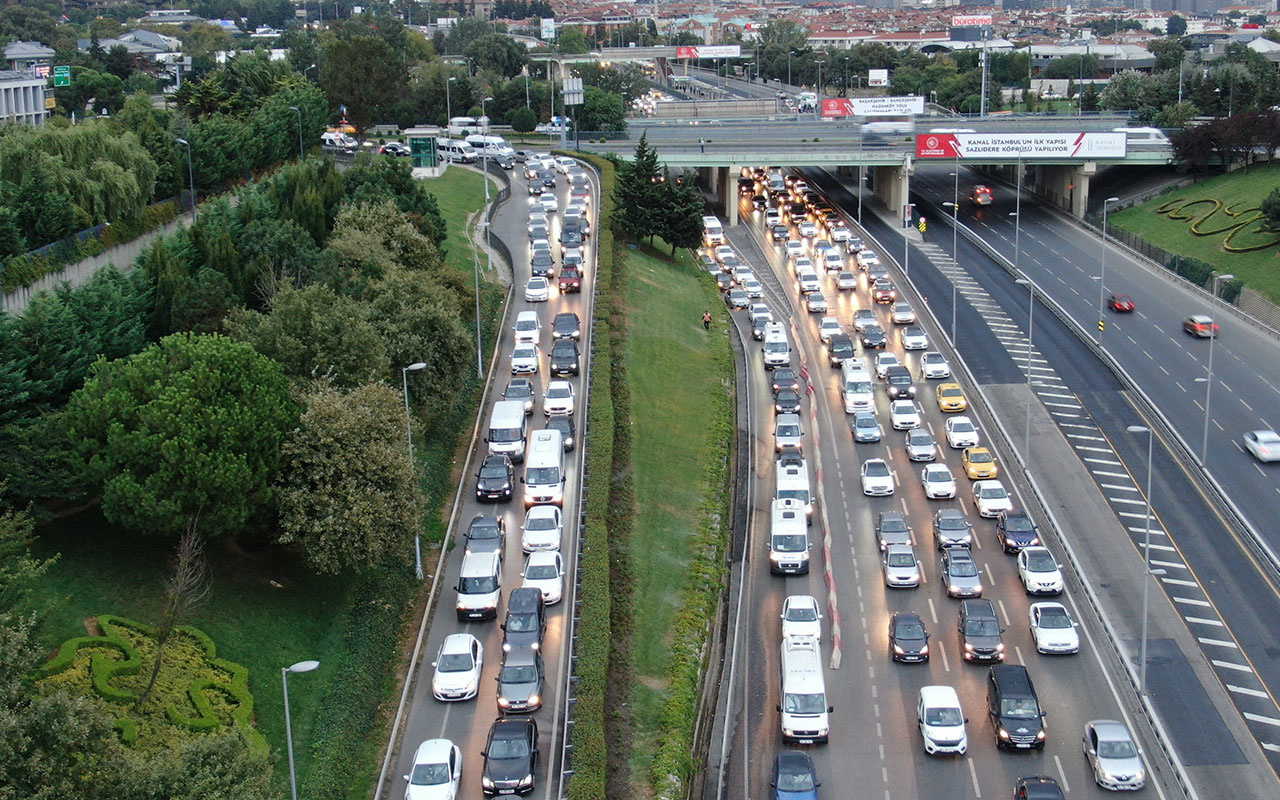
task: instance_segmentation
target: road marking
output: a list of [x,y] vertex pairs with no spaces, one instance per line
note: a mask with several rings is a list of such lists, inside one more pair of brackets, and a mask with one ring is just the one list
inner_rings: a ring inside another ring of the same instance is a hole
[[1136,492],[1140,491],[1136,487],[1119,485],[1114,484],[1100,483],[1099,485],[1103,488],[1119,491],[1129,491]]
[[1045,397],[1052,397],[1068,399],[1075,399],[1074,395],[1058,393],[1043,392],[1039,392],[1040,396]]
[[1144,513],[1140,514],[1132,512],[1117,512],[1118,515],[1124,517],[1140,519],[1146,519],[1148,515]]
[[1189,569],[1185,564],[1177,562],[1171,562],[1152,559],[1150,563],[1157,566],[1167,567],[1179,569]]
[[1190,581],[1179,579],[1175,579],[1162,576],[1159,578],[1163,583],[1182,586],[1193,587],[1197,587],[1200,585],[1194,581]]
[[[1043,405],[1050,407],[1080,409],[1083,407],[1078,404],[1072,403],[1064,403],[1048,401],[1042,401]],[[1041,394],[1042,397],[1047,395]]]
[[1199,607],[1211,607],[1211,603],[1203,600],[1179,597],[1173,597],[1173,602],[1189,605],[1193,605]]
[[1239,649],[1237,644],[1231,641],[1202,637],[1197,637],[1197,640],[1203,644],[1224,647],[1237,650]]
[[1063,789],[1064,793],[1070,793],[1070,789],[1062,763],[1058,755],[1055,754],[1053,758],[1060,777],[1061,788]]
[[[1135,533],[1146,533],[1148,529],[1144,527],[1132,526],[1127,526],[1128,530]],[[1156,527],[1150,527],[1150,533],[1154,535],[1167,536],[1166,532]]]
[[1114,454],[1113,449],[1108,447],[1100,447],[1081,445],[1077,445],[1075,449],[1082,451],[1097,452]]
[[974,763],[974,759],[966,759],[969,769],[974,789],[974,794],[975,798],[981,798],[982,796],[976,772],[976,768]]
[[1103,437],[1092,436],[1083,434],[1065,433],[1066,437],[1073,439],[1078,439],[1088,441],[1096,441],[1103,442],[1108,441]]
[[1245,712],[1243,715],[1246,719],[1275,726],[1280,726],[1280,719]]
[[1209,625],[1219,627],[1225,627],[1223,622],[1219,620],[1190,616],[1183,617],[1188,622]]
[[[1270,696],[1265,692],[1258,690],[1226,684],[1226,687],[1229,691],[1254,697],[1267,698]],[[1276,748],[1275,749],[1280,750],[1280,748]]]
[[1107,499],[1113,503],[1117,503],[1133,505],[1144,505],[1146,504],[1144,500],[1137,500],[1126,498],[1122,498],[1108,497]]
[[1123,466],[1123,463],[1118,461],[1112,460],[1093,458],[1082,458],[1085,462],[1103,464],[1114,466]]
[[1246,665],[1243,665],[1214,659],[1210,662],[1216,666],[1221,668],[1244,672],[1253,673],[1252,668]]
[[1266,742],[1260,742],[1261,746],[1265,749],[1274,752],[1280,752],[1280,745],[1277,745]]
[[1121,473],[1098,470],[1091,470],[1092,474],[1101,476],[1125,478],[1131,478],[1127,473]]
[[[1150,544],[1150,550],[1159,550],[1167,552],[1176,552],[1175,548],[1171,546],[1155,544]],[[1138,547],[1142,548],[1146,547],[1145,543],[1139,543]],[[1199,586],[1193,583],[1188,585]],[[1155,533],[1154,529],[1152,532]]]

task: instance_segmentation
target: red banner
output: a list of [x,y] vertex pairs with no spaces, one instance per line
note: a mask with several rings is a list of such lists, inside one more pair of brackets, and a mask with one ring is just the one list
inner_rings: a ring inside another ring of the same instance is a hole
[[855,115],[852,100],[845,98],[826,98],[822,100],[822,108],[821,113],[823,117],[842,117]]
[[928,134],[917,136],[917,158],[942,157],[953,158],[957,156],[958,151],[956,138],[956,134]]

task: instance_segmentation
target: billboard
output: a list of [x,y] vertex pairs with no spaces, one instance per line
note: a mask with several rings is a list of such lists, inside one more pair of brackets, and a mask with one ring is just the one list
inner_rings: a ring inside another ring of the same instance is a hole
[[540,38],[544,40],[553,40],[556,38],[555,29],[555,18],[540,18]]
[[994,23],[991,15],[972,14],[974,15],[953,15],[951,19],[951,23],[953,27],[967,27],[990,26]]
[[684,59],[713,58],[736,58],[741,56],[741,45],[714,45],[710,46],[677,46],[677,58]]
[[1126,154],[1126,137],[1124,133],[1080,132],[1071,133],[934,133],[917,135],[917,158],[1062,158],[1088,160],[1098,158],[1123,158]]
[[897,117],[924,113],[925,102],[923,96],[888,96],[884,97],[840,98],[827,98],[822,100],[822,117],[835,117],[856,116],[860,117],[891,116]]
[[889,85],[889,70],[885,69],[870,69],[868,72],[868,77],[867,86],[885,86]]

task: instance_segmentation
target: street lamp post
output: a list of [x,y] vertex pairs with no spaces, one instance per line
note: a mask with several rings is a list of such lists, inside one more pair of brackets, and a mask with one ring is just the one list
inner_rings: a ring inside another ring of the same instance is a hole
[[[1217,336],[1217,332],[1214,327],[1211,327],[1207,370],[1204,409],[1204,419],[1200,460],[1202,468],[1207,467],[1207,442],[1209,430],[1210,408],[1214,346]],[[1210,325],[1216,327],[1216,322],[1212,312],[1218,296],[1220,282],[1234,279],[1234,274],[1213,275],[1211,307],[1210,305]]]
[[[952,308],[950,334],[951,343],[954,348],[956,344],[957,310],[958,299],[957,294],[958,285],[954,279],[951,280],[952,298],[951,304]],[[953,260],[956,264],[956,268],[958,271],[957,244],[956,235],[958,223],[957,213],[959,208],[956,202],[944,203],[944,207],[950,207],[953,212]]]
[[303,131],[302,114],[300,109],[295,106],[290,106],[290,110],[294,111],[298,116],[299,157],[300,161],[304,159]]
[[189,174],[189,186],[192,216],[193,225],[197,220],[197,199],[194,178],[192,152],[191,145],[187,139],[179,137],[175,137],[177,142],[185,147],[187,151]]
[[1138,688],[1140,696],[1145,696],[1147,690],[1146,675],[1148,628],[1148,611],[1150,575],[1146,574],[1150,572],[1151,500],[1153,465],[1153,433],[1149,427],[1138,425],[1131,425],[1126,428],[1128,432],[1138,434],[1145,433],[1148,439],[1146,487],[1145,492],[1145,527],[1143,552],[1144,562],[1141,643],[1140,647]]
[[[481,351],[480,300],[480,294],[478,264],[473,261],[475,268],[475,312],[477,329],[476,333],[477,341],[477,378],[483,381],[483,355]],[[492,265],[491,228],[487,220],[483,223],[485,228],[486,254],[486,272],[491,271]],[[487,154],[484,163],[484,174],[485,206],[488,210],[490,199]],[[486,97],[481,102],[483,115],[485,103],[493,101],[493,97]],[[575,130],[578,125],[575,121]]]
[[449,84],[456,80],[456,76],[449,76],[446,81],[446,101],[447,107],[446,116],[447,118],[446,123],[452,119],[451,110],[451,93]]
[[320,666],[320,661],[308,660],[295,663],[290,666],[281,668],[283,691],[283,699],[285,715],[288,756],[290,773],[291,793],[292,800],[297,800],[297,789],[291,730],[291,720],[288,696],[287,675],[291,673],[305,673],[313,671]]
[[307,73],[312,69],[316,68],[317,64],[313,63],[308,66],[308,67],[304,68],[304,80],[308,79]]
[[[402,375],[403,395],[405,407],[408,448],[411,470],[415,470],[414,461],[409,394],[407,382],[407,372],[412,371],[419,371],[426,368],[427,364],[423,362],[416,362],[402,369]],[[424,576],[421,558],[420,537],[415,534],[415,573],[418,580],[422,580]]]
[[821,117],[821,100],[825,93],[823,89],[823,85],[821,73],[822,66],[825,60],[820,59],[816,60],[817,66],[817,84],[815,88],[818,95],[815,112],[817,116]]
[[1034,319],[1035,287],[1034,282],[1022,272],[1022,277],[1015,280],[1017,284],[1027,286],[1029,293],[1029,314],[1027,355],[1026,359],[1027,387],[1025,410],[1024,437],[1024,459],[1029,457],[1030,418],[1031,400],[1033,394],[1031,369],[1032,365],[1032,348]]
[[788,91],[791,87],[791,80],[792,76],[791,71],[791,56],[795,54],[795,50],[789,50],[787,57],[787,85]]
[[1100,262],[1098,316],[1098,323],[1097,342],[1101,343],[1104,313],[1105,275],[1107,248],[1107,216],[1108,208],[1111,203],[1120,201],[1118,197],[1109,197],[1104,200],[1102,228],[1102,250]]

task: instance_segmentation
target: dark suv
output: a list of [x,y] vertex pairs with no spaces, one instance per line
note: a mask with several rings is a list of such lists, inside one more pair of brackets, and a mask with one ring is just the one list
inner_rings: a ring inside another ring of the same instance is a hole
[[574,312],[561,312],[554,317],[552,325],[552,338],[557,340],[562,339],[579,339],[581,334],[581,325],[579,317]]
[[981,599],[970,599],[961,601],[957,627],[960,647],[962,656],[965,661],[1003,661],[1005,648],[1002,638],[1003,630],[1000,626],[993,603],[989,600]]
[[494,552],[503,553],[505,546],[505,522],[502,516],[491,516],[477,515],[471,520],[465,533],[466,547],[466,552]]
[[829,362],[832,367],[839,367],[845,360],[853,358],[855,354],[853,342],[847,334],[836,334],[831,337],[827,347]]
[[998,518],[996,532],[997,538],[1005,553],[1015,553],[1027,547],[1039,545],[1040,541],[1037,527],[1025,511],[1015,509],[1001,512]]
[[546,627],[546,618],[540,589],[526,587],[521,587],[511,591],[508,600],[507,615],[501,627],[504,632],[502,650],[506,652],[522,648],[538,650]]
[[1043,750],[1046,736],[1043,720],[1044,714],[1039,705],[1035,690],[1027,669],[1023,665],[1000,664],[990,667],[988,674],[987,712],[993,727],[997,749],[1011,748],[1024,749],[1036,748]]
[[482,791],[487,796],[502,794],[527,795],[534,790],[538,760],[538,726],[533,718],[515,718],[503,717],[493,722],[483,754],[484,762],[481,778]]
[[886,373],[886,389],[889,399],[907,399],[916,397],[916,388],[910,373],[906,367],[901,365],[889,367]]
[[558,283],[559,290],[563,293],[576,292],[580,292],[582,275],[581,270],[575,266],[566,265],[562,268]]
[[542,251],[531,256],[531,275],[545,277],[549,278],[554,276],[554,262],[550,253],[546,251]]
[[499,502],[511,499],[514,480],[514,471],[510,459],[504,454],[492,454],[485,457],[476,475],[476,498],[478,502],[489,501]]
[[576,342],[572,339],[559,339],[554,342],[550,357],[550,372],[553,377],[575,376],[579,374],[579,352]]

